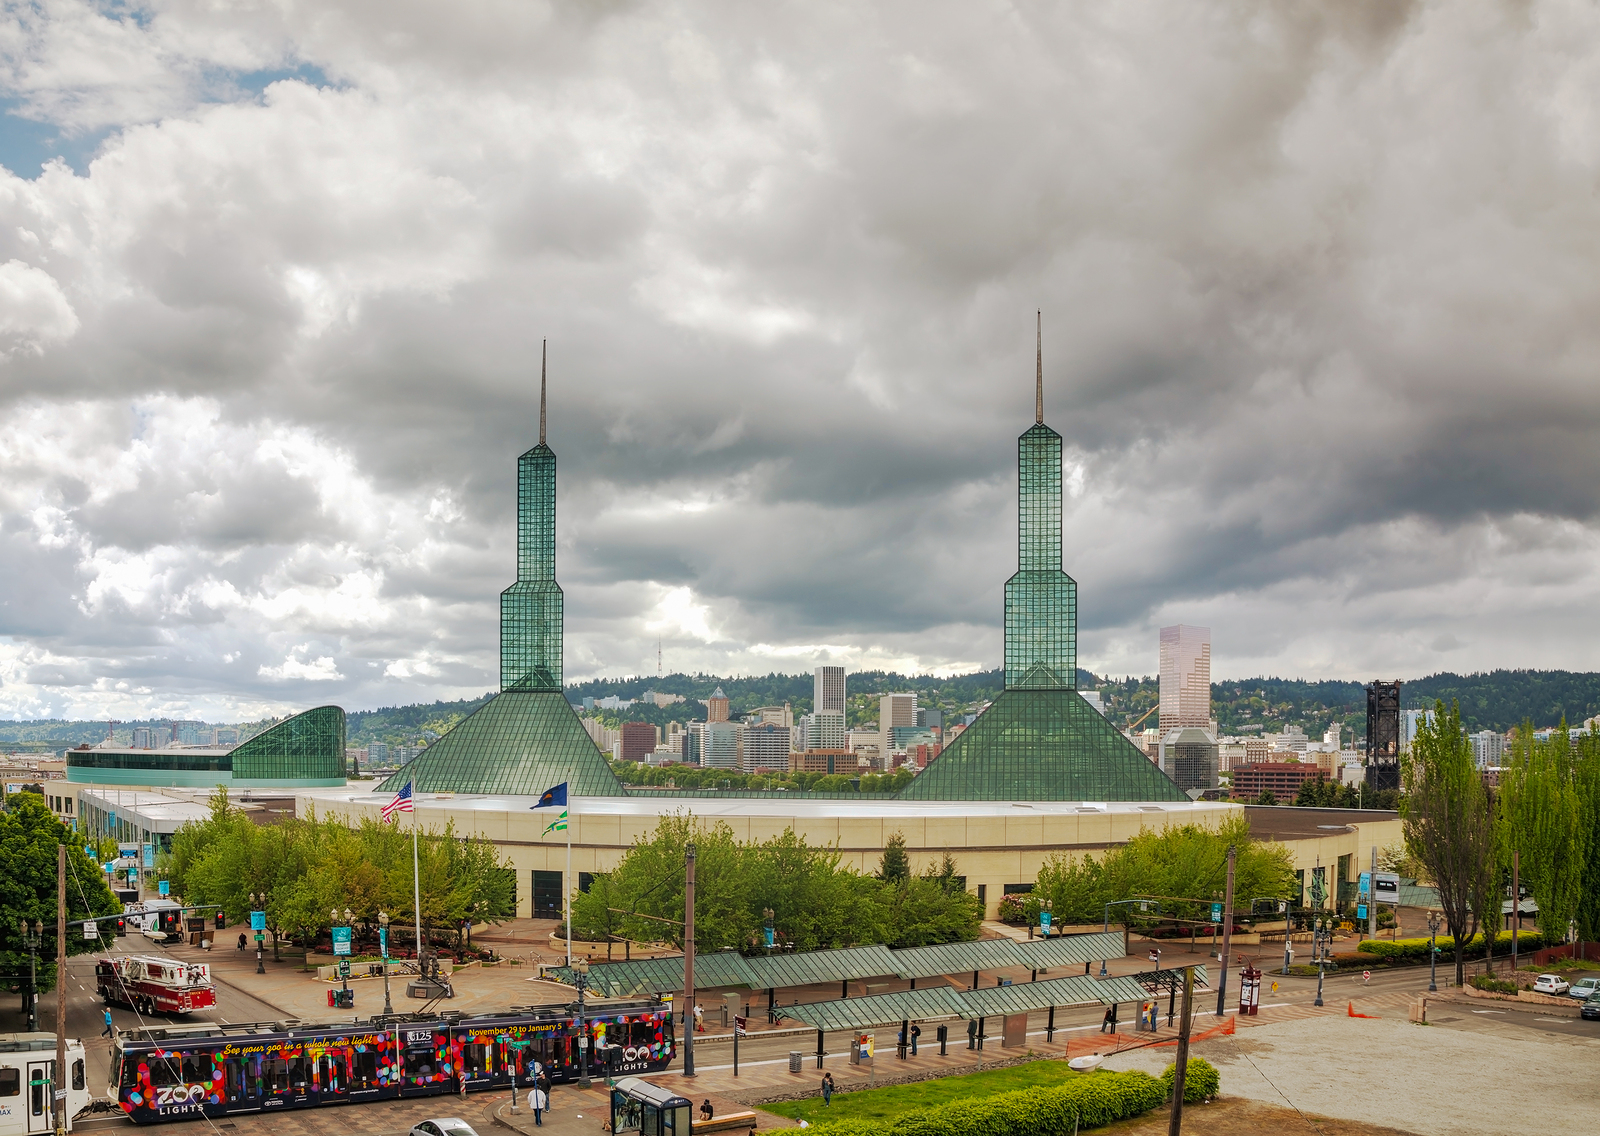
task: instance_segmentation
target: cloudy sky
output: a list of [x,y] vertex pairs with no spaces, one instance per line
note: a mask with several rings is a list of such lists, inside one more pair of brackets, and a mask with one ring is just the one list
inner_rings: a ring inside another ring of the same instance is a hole
[[999,663],[1002,583],[1015,566],[1015,436],[1031,422],[1034,310],[1044,310],[1047,420],[1066,438],[1066,567],[1080,583],[1081,662],[1099,671],[1153,673],[1160,624],[1212,626],[1216,676],[1403,677],[1504,666],[1594,669],[1600,603],[1600,28],[1588,3],[797,3],[277,2],[0,3],[0,716],[250,716],[333,700],[352,709],[479,693],[496,685],[497,592],[514,578],[514,461],[536,439],[539,342],[550,339],[551,442],[560,459],[559,576],[567,592],[567,678],[654,672],[658,636],[668,670],[801,671],[820,661],[951,673]]

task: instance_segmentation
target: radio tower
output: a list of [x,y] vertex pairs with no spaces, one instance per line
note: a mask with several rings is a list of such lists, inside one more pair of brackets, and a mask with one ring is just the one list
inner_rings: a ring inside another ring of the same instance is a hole
[[658,635],[658,681],[662,676],[662,660],[661,639]]

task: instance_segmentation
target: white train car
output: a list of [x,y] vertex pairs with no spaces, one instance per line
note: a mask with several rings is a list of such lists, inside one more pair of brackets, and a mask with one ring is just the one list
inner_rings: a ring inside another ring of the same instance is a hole
[[49,1033],[0,1033],[0,1136],[28,1136],[52,1133],[54,1128],[50,1105],[53,1088],[65,1088],[65,1121],[68,1132],[72,1130],[72,1118],[90,1103],[91,1095],[87,1086],[84,1045],[81,1040],[69,1038],[66,1043],[68,1073],[62,1085],[55,1084],[56,1036]]

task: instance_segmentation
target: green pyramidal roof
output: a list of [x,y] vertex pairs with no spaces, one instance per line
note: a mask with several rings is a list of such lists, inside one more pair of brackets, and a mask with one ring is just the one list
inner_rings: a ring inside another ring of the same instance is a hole
[[1049,689],[1006,689],[990,707],[944,749],[898,797],[909,800],[1188,801],[1188,795],[1075,691],[1063,688]]
[[414,791],[536,796],[565,781],[572,796],[621,796],[625,792],[564,695],[557,692],[506,691],[489,701],[383,783],[380,790],[396,791],[410,781]]

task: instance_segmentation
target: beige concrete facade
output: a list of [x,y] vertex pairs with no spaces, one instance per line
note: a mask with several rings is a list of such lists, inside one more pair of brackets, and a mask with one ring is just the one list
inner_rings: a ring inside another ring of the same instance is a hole
[[[636,841],[649,838],[661,817],[687,811],[709,823],[726,823],[739,841],[765,841],[791,828],[811,845],[837,847],[845,864],[861,872],[875,871],[888,838],[901,833],[917,871],[951,853],[970,890],[983,895],[987,917],[995,917],[1006,885],[1033,883],[1046,859],[1059,854],[1097,854],[1129,840],[1143,829],[1198,822],[1207,824],[1244,809],[1256,838],[1283,842],[1308,886],[1315,866],[1327,867],[1331,892],[1342,859],[1352,880],[1370,864],[1372,851],[1401,842],[1400,822],[1392,813],[1246,806],[1230,803],[919,802],[719,797],[640,797],[578,799],[569,810],[569,831],[543,835],[556,810],[532,808],[534,798],[420,794],[415,812],[423,830],[445,828],[493,840],[516,873],[519,917],[532,915],[532,871],[567,871],[567,836],[571,834],[573,874],[610,871]],[[340,815],[357,824],[364,816],[376,820],[389,795],[372,793],[370,784],[352,783],[345,787],[294,790],[297,814]],[[170,788],[147,790],[181,801],[203,804],[210,791]],[[398,823],[408,827],[412,819],[401,813]]]

